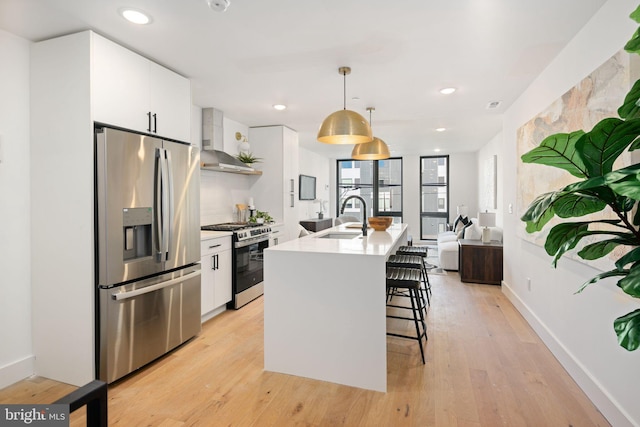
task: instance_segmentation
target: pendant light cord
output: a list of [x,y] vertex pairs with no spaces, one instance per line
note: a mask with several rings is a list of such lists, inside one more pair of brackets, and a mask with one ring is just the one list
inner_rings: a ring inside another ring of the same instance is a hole
[[343,109],[346,110],[346,71],[347,70],[343,71]]

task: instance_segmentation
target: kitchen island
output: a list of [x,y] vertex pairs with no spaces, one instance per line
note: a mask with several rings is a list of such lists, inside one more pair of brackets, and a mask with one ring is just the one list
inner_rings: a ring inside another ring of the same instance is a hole
[[377,391],[386,392],[386,260],[397,248],[407,242],[407,224],[396,224],[382,232],[370,230],[364,238],[356,223],[348,223],[265,249],[264,292],[264,348],[265,370],[332,382]]

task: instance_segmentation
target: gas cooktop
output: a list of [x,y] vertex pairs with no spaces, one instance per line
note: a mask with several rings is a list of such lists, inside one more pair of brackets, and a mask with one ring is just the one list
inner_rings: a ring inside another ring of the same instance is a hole
[[241,241],[262,236],[267,237],[271,232],[270,226],[265,224],[231,222],[229,223],[225,223],[201,226],[201,230],[210,231],[228,231],[233,232],[234,237],[237,241]]
[[201,230],[212,231],[233,231],[245,229],[254,227],[262,225],[260,224],[247,223],[239,222],[228,222],[230,223],[225,223],[209,225],[201,226]]

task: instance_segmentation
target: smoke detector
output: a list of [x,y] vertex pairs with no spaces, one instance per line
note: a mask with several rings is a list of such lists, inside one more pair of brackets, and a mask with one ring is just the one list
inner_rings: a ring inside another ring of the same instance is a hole
[[229,6],[231,1],[227,0],[207,0],[207,5],[208,3],[209,8],[217,12],[225,12]]
[[492,101],[488,103],[486,107],[488,109],[494,109],[498,108],[501,104],[502,101]]

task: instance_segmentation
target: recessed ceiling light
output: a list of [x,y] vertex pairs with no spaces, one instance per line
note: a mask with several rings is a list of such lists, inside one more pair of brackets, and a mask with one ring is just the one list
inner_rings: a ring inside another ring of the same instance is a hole
[[435,147],[434,152],[439,152],[442,150],[438,148],[436,148]]
[[496,100],[497,101],[492,101],[487,104],[486,108],[489,109],[494,109],[498,108],[501,104],[502,101]]
[[217,12],[225,12],[229,6],[231,1],[227,0],[207,0],[208,7]]
[[279,111],[285,110],[287,107],[286,105],[280,104],[275,104],[274,103],[273,108]]
[[143,12],[139,10],[130,8],[124,8],[119,11],[122,16],[128,21],[136,24],[143,25],[147,24],[151,22],[150,16]]
[[452,87],[448,87],[440,90],[440,93],[446,95],[454,93],[456,90],[457,89]]
[[442,127],[441,127],[434,129],[438,132],[442,132],[446,131],[446,128]]

